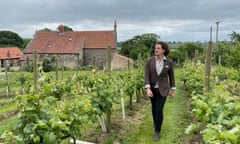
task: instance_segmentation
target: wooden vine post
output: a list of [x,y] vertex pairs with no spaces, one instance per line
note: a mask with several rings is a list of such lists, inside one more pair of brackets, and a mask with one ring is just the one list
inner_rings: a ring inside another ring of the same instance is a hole
[[[111,76],[111,46],[109,46],[107,47],[106,60],[106,72],[109,77]],[[111,109],[109,109],[109,111],[107,113],[106,123],[107,125],[107,132],[109,133],[111,130]]]
[[[142,59],[141,54],[140,52],[138,55],[138,70],[140,73],[141,69],[141,63]],[[137,98],[136,102],[139,103],[140,103],[140,90],[139,87],[136,91]]]
[[206,51],[206,55],[205,66],[205,79],[204,90],[205,92],[209,92],[210,90],[210,81],[211,65],[211,57],[212,41],[212,26],[210,29],[210,40],[208,44],[208,47]]
[[62,75],[62,79],[63,81],[64,69],[64,55],[62,54],[61,59],[62,57],[61,63],[61,67]]
[[199,54],[199,52],[196,48],[195,51],[194,64],[196,65],[198,60]]
[[8,64],[8,59],[4,61],[5,71],[5,76],[7,85],[6,90],[6,96],[8,97],[10,90],[9,82],[8,75],[8,67],[9,69]]
[[58,65],[58,56],[57,54],[55,59],[56,63],[56,80],[57,82],[59,78]]
[[34,79],[34,93],[37,94],[38,94],[38,83],[37,85],[38,77],[38,73],[37,58],[37,53],[35,50],[34,52],[33,61],[34,59],[33,65]]

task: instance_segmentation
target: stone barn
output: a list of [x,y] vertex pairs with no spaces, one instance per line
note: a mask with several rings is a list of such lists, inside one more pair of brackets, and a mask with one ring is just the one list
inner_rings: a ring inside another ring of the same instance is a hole
[[62,65],[66,67],[75,67],[81,65],[83,66],[94,65],[101,69],[105,66],[106,58],[106,51],[107,47],[111,47],[112,55],[116,53],[117,39],[117,26],[115,21],[113,30],[91,31],[64,31],[64,26],[62,25],[58,26],[58,31],[50,31],[44,32],[40,31],[36,32],[34,37],[32,41],[27,46],[24,51],[25,56],[31,56],[36,51],[38,54],[38,58],[41,62],[45,56],[56,56],[58,59],[59,65]]

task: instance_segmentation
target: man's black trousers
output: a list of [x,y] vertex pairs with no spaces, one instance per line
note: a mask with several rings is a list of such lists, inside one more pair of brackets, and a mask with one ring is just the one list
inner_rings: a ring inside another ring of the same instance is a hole
[[152,109],[152,113],[154,125],[155,132],[160,133],[161,131],[162,124],[163,120],[163,110],[165,102],[167,97],[166,96],[162,97],[158,89],[154,89],[152,91],[153,93],[153,97],[149,99],[151,99]]

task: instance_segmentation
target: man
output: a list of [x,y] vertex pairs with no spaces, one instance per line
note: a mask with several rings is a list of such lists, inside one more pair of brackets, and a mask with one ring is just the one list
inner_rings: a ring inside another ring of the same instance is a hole
[[168,55],[170,51],[168,46],[167,43],[160,41],[155,45],[154,56],[147,60],[145,71],[145,81],[146,95],[150,98],[152,106],[152,112],[154,127],[155,132],[154,137],[154,141],[159,141],[163,118],[163,110],[166,99],[168,95],[172,98],[174,97],[175,82],[174,75],[174,66],[173,61],[166,57]]

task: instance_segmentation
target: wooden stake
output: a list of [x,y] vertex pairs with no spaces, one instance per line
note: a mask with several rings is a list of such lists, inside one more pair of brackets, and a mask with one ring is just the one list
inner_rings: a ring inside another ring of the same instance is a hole
[[210,81],[211,65],[211,57],[212,41],[212,26],[210,29],[210,40],[208,44],[208,48],[206,52],[206,56],[205,67],[206,65],[205,70],[205,81],[204,90],[205,92],[209,92],[210,90]]
[[38,68],[37,63],[37,53],[38,52],[34,51],[34,58],[33,56],[34,61],[33,65],[34,79],[34,93],[37,94],[38,94],[38,87],[37,89],[38,85],[37,87],[38,83],[37,85],[37,78],[38,70],[37,66]]
[[[109,46],[107,47],[106,58],[106,71],[107,75],[111,76],[111,47]],[[111,109],[109,109],[108,113],[107,111],[107,116],[106,120],[107,122],[106,121],[107,125],[107,132],[109,133],[111,130]]]

